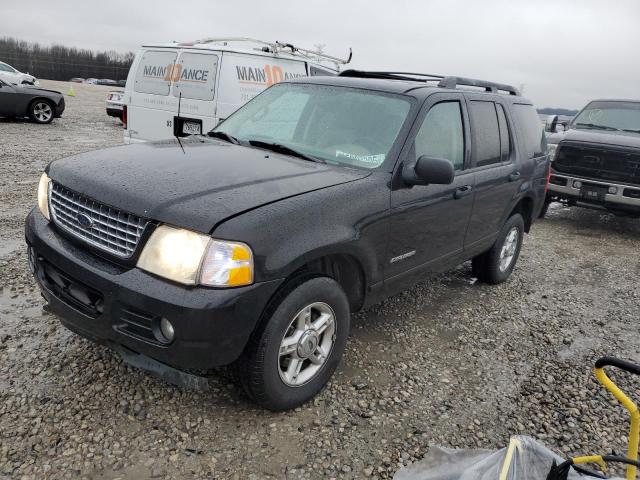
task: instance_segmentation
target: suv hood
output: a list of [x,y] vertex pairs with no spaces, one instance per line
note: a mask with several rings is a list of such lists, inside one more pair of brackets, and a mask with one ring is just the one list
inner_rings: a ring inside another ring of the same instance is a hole
[[549,143],[558,143],[562,141],[582,142],[589,143],[603,144],[627,147],[636,148],[640,148],[640,134],[636,134],[631,132],[598,130],[594,129],[573,129],[573,128],[561,134],[555,134],[559,136],[554,138],[554,140],[549,139]]
[[212,232],[215,226],[227,218],[269,203],[315,190],[356,180],[368,176],[369,172],[311,162],[261,149],[238,146],[214,140],[195,139],[183,140],[184,153],[175,140],[165,142],[127,145],[84,153],[52,162],[47,169],[50,178],[64,186],[107,205],[144,217],[205,233]]

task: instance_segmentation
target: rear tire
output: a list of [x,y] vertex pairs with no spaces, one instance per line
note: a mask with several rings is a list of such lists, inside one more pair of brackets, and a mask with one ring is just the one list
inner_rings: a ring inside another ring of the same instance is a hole
[[474,258],[472,262],[472,270],[474,275],[483,282],[490,284],[499,284],[507,280],[511,274],[517,262],[521,248],[524,234],[524,222],[522,216],[518,213],[511,216],[505,223],[497,239],[491,249],[484,253]]
[[315,277],[294,287],[277,305],[266,312],[268,319],[254,334],[243,354],[234,366],[235,376],[251,399],[261,406],[274,411],[280,411],[294,408],[313,398],[327,383],[339,363],[346,345],[350,326],[350,311],[347,296],[337,282],[327,277]]
[[43,124],[49,124],[53,119],[55,115],[54,109],[54,105],[50,102],[46,100],[41,99],[37,99],[30,104],[28,113],[31,120],[36,123]]

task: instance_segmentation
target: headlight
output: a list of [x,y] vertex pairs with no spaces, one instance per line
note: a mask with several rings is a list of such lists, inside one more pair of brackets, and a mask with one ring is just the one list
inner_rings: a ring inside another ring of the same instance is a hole
[[558,144],[548,144],[548,155],[550,156],[550,160],[553,161],[555,159],[555,155],[557,150]]
[[39,208],[43,216],[48,220],[50,220],[50,215],[49,210],[48,199],[50,179],[45,172],[41,176],[38,187],[37,198]]
[[210,286],[229,287],[247,285],[253,282],[253,259],[251,250],[246,244],[216,240],[206,235],[183,229],[162,225],[155,230],[146,244],[136,266],[146,271],[183,284],[192,285],[201,284]]

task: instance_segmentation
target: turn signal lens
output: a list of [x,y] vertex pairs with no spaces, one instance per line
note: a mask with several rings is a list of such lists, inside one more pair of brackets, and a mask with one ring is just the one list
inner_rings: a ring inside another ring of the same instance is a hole
[[213,240],[209,246],[208,251],[201,268],[200,283],[204,285],[223,287],[234,287],[248,285],[253,283],[253,256],[250,247],[244,243]]
[[50,215],[48,201],[50,179],[45,172],[40,177],[38,188],[37,195],[38,206],[43,216],[48,220],[50,220]]

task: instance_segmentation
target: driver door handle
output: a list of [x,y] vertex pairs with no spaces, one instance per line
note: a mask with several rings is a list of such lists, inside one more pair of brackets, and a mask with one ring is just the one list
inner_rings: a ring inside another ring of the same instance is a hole
[[466,186],[461,186],[456,189],[454,193],[454,197],[455,199],[459,199],[471,194],[471,193],[473,189],[471,185],[464,185]]
[[508,176],[510,182],[516,181],[516,180],[520,179],[521,175],[520,171],[516,171],[512,173]]

